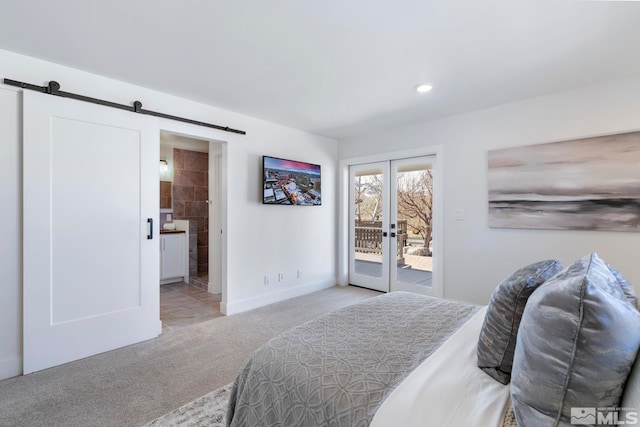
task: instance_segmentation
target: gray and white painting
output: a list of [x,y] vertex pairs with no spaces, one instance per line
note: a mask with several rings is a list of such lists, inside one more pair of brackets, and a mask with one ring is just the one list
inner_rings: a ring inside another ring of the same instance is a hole
[[640,132],[628,133],[488,151],[489,226],[503,228],[566,229],[624,231],[640,232]]

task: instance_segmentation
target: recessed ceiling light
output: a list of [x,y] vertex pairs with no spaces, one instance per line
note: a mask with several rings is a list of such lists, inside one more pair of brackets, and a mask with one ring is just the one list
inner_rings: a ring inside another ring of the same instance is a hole
[[420,84],[415,87],[415,90],[420,93],[424,93],[428,92],[432,90],[432,86],[427,84]]

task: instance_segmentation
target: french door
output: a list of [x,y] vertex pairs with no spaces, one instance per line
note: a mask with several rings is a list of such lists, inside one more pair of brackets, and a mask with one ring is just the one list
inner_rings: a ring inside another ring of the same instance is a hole
[[23,370],[25,374],[155,337],[162,331],[159,316],[159,250],[157,230],[159,207],[158,164],[158,126],[155,118],[42,94],[25,91],[23,104],[24,140],[23,166],[24,186],[24,293]]
[[436,276],[434,258],[441,255],[434,252],[433,238],[434,234],[434,210],[439,208],[434,202],[434,178],[435,156],[416,157],[350,166],[349,177],[350,200],[349,253],[349,283],[384,292],[402,290],[437,296],[441,296],[440,288],[434,285]]
[[350,198],[349,261],[349,283],[384,292],[389,292],[389,260],[390,240],[388,231],[389,217],[390,210],[388,205],[389,185],[389,161],[350,166]]

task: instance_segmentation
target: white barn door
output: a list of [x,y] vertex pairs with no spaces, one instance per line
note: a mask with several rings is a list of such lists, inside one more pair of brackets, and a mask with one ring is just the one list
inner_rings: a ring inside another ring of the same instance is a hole
[[155,337],[162,331],[159,316],[159,246],[158,242],[159,188],[158,168],[159,150],[159,132],[156,118],[43,94],[25,91],[23,108],[24,148],[24,201],[24,374],[61,364]]

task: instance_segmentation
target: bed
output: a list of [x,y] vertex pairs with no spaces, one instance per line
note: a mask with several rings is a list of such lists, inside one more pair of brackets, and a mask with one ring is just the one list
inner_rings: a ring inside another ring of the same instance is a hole
[[[278,335],[252,354],[236,377],[231,392],[227,415],[227,426],[333,426],[337,427],[438,426],[478,425],[487,426],[515,426],[518,415],[521,425],[569,425],[559,414],[556,424],[547,420],[531,422],[522,406],[522,394],[515,393],[516,406],[511,399],[513,384],[505,384],[478,367],[478,343],[494,301],[487,307],[456,302],[405,292],[391,292],[327,314]],[[535,289],[556,275],[557,270],[547,271],[549,276],[536,282]],[[632,343],[630,352],[635,360],[640,342],[639,332],[637,342]],[[629,374],[633,360],[627,361],[628,367],[625,376]],[[629,387],[640,388],[636,378]],[[637,397],[637,389],[633,397],[625,398],[627,403]],[[513,339],[509,339],[509,345],[515,346]],[[519,288],[518,298],[524,293]]]

